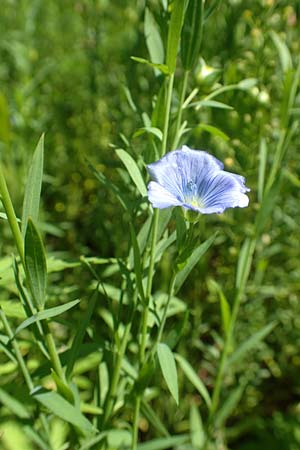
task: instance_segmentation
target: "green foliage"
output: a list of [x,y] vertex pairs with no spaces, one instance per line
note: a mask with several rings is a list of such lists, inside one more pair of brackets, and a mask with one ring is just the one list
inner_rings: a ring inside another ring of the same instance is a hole
[[[298,450],[300,424],[297,409],[298,400],[300,327],[299,314],[299,172],[299,79],[300,69],[299,6],[297,1],[174,1],[120,2],[98,1],[52,2],[22,0],[16,9],[15,1],[3,0],[0,28],[6,31],[0,44],[0,152],[3,170],[15,211],[10,210],[1,184],[0,335],[0,388],[1,446],[5,449],[130,449],[136,398],[141,391],[138,449],[202,449],[210,432],[206,418],[217,404],[210,425],[215,431],[207,448]],[[154,215],[146,199],[147,170],[144,166],[160,157],[163,140],[170,75],[174,76],[166,151],[184,144],[208,150],[225,163],[226,170],[243,174],[251,188],[249,208],[203,217],[194,225],[198,240],[188,239],[189,226],[182,215],[164,209],[157,219],[157,233],[153,234]],[[215,394],[221,357],[226,352],[219,394]],[[170,287],[170,275],[176,272],[175,285]],[[38,144],[32,158],[32,150],[43,132]],[[157,245],[151,257],[152,241]]]
[[42,310],[44,307],[46,301],[47,279],[47,271],[45,250],[43,244],[41,237],[31,218],[29,218],[26,229],[25,244],[25,262],[26,272],[32,296],[37,309]]
[[168,387],[177,405],[179,401],[178,394],[178,383],[176,366],[174,356],[172,352],[168,346],[163,343],[159,343],[157,349],[157,354],[162,373]]

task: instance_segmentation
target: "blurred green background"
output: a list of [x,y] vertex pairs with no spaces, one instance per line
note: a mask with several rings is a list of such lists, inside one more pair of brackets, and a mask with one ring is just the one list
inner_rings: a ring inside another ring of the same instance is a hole
[[[147,57],[143,26],[145,2],[141,0],[64,0],[2,0],[0,20],[0,151],[5,164],[7,179],[18,214],[21,210],[25,178],[34,148],[41,133],[45,132],[45,172],[42,197],[42,223],[48,250],[67,259],[77,259],[80,255],[125,256],[128,246],[126,217],[114,196],[99,184],[87,166],[86,158],[129,193],[131,189],[120,171],[121,166],[110,144],[122,146],[127,139],[133,154],[141,156],[149,143],[145,136],[133,137],[134,131],[143,125],[141,114],[152,112],[151,98],[159,91],[159,80],[151,69],[130,60],[131,55]],[[219,230],[218,242],[192,275],[180,294],[190,309],[189,319],[177,351],[187,357],[209,388],[220,352],[220,315],[218,298],[213,280],[220,284],[229,299],[232,292],[237,256],[244,237],[252,233],[257,208],[257,186],[260,138],[266,139],[271,162],[279,134],[281,106],[285,98],[280,57],[271,34],[275,31],[286,44],[296,66],[300,53],[300,1],[252,0],[229,0],[223,2],[204,30],[202,56],[207,66],[219,69],[214,79],[205,76],[201,62],[190,80],[189,92],[195,87],[199,87],[199,96],[211,91],[215,83],[230,85],[251,78],[256,80],[251,89],[226,92],[217,99],[233,106],[231,110],[204,108],[188,111],[185,116],[191,125],[204,122],[216,126],[229,136],[229,140],[198,131],[193,132],[186,143],[193,148],[208,149],[224,162],[227,170],[244,174],[251,189],[249,209],[206,218],[202,233],[206,237],[215,229]],[[241,343],[264,325],[274,320],[278,325],[255,352],[251,352],[240,362],[233,377],[229,375],[225,381],[229,391],[236,386],[245,386],[228,423],[229,448],[241,450],[296,450],[300,448],[300,226],[300,140],[297,132],[289,145],[282,169],[280,192],[259,242],[237,327],[236,340]],[[84,280],[76,270],[66,272],[55,279],[64,289],[60,295],[70,297],[83,290]],[[166,399],[156,402],[163,420],[174,432],[186,430],[185,414],[164,407]],[[12,250],[10,234],[4,220],[1,224],[1,258],[9,256]],[[171,257],[163,260],[160,282],[164,288],[169,277]],[[191,389],[185,388],[182,411],[192,402],[201,402]],[[7,369],[0,382],[0,386],[13,381],[15,374]],[[15,299],[13,291],[5,289],[2,282],[1,300]],[[0,418],[7,428],[12,419],[3,407]],[[292,113],[295,120],[300,114],[300,97]],[[154,12],[159,1],[146,2]],[[136,107],[129,105],[127,87]],[[10,315],[17,323],[18,317],[11,308]]]

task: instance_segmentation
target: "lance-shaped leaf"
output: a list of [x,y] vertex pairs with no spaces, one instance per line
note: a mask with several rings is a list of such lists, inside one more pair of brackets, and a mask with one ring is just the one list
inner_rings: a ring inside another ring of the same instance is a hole
[[22,221],[22,232],[23,238],[25,237],[27,225],[30,216],[34,221],[37,221],[39,209],[41,191],[42,183],[43,169],[44,151],[44,133],[40,139],[35,150],[32,161],[27,178],[27,179],[23,204]]
[[63,313],[77,305],[77,304],[81,301],[77,299],[69,302],[65,304],[61,305],[41,311],[29,317],[19,325],[15,332],[15,336],[21,331],[31,325],[42,320],[49,319],[57,316],[63,314]]
[[163,64],[164,60],[164,48],[160,33],[159,27],[153,15],[147,7],[145,13],[144,28],[144,32],[146,40],[146,44],[151,58],[151,62],[161,64]]
[[170,73],[174,73],[176,66],[176,61],[179,45],[180,36],[183,23],[186,0],[175,0],[173,3],[173,8],[170,21],[169,27],[167,47],[167,53],[166,62]]
[[48,391],[39,387],[32,392],[33,397],[40,403],[47,408],[50,412],[75,426],[86,436],[95,433],[95,430],[92,424],[85,417],[80,411],[79,409],[67,401],[57,393],[53,391]]
[[178,395],[178,381],[176,365],[174,356],[172,352],[168,346],[163,343],[159,343],[157,347],[157,354],[162,373],[170,392],[178,405],[179,400]]
[[178,292],[178,291],[192,270],[212,244],[214,241],[216,237],[216,233],[213,235],[204,242],[194,250],[192,254],[189,257],[186,263],[183,268],[176,276],[174,289],[174,293]]
[[183,27],[181,41],[181,56],[183,67],[187,70],[192,70],[196,64],[199,57],[201,43],[202,37],[203,26],[203,22],[204,0],[189,0],[189,2],[185,16],[184,26]]
[[208,408],[210,408],[211,404],[211,399],[207,389],[203,382],[199,376],[188,362],[188,361],[178,354],[176,354],[175,357],[182,370],[188,379],[198,391],[204,400]]
[[125,150],[121,149],[117,149],[116,152],[118,156],[121,160],[125,166],[132,180],[138,189],[142,196],[146,196],[147,192],[144,181],[138,166],[137,165],[133,158]]
[[25,238],[25,256],[26,274],[30,290],[36,307],[40,310],[44,308],[46,298],[47,278],[47,272],[46,259],[44,247],[41,237],[31,218],[29,218]]

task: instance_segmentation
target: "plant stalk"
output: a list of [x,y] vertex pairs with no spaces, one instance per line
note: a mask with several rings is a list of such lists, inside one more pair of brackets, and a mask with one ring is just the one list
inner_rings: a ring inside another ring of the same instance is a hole
[[[144,306],[142,318],[141,338],[139,356],[139,370],[142,369],[145,359],[145,355],[147,336],[147,327],[149,311],[149,305],[151,296],[153,279],[154,274],[155,256],[159,214],[159,210],[155,209],[153,216],[152,229],[152,235],[151,244],[149,265],[146,292],[146,303]],[[161,157],[166,153],[168,136],[170,118],[171,104],[174,81],[174,73],[169,75],[165,112],[163,135],[161,151]],[[138,394],[135,399],[132,435],[132,441],[131,450],[136,450],[138,438],[138,424],[140,412],[141,394]]]
[[6,332],[10,340],[14,350],[17,361],[22,372],[26,383],[30,392],[31,391],[35,388],[34,387],[31,377],[24,360],[20,350],[17,342],[14,338],[14,334],[11,329],[5,314],[3,310],[1,308],[0,311],[0,316],[4,326]]
[[2,165],[0,161],[0,193],[3,206],[6,213],[9,224],[14,238],[21,261],[24,267],[25,267],[24,249],[23,240],[19,225],[16,216],[14,209],[7,186],[5,178],[2,169]]

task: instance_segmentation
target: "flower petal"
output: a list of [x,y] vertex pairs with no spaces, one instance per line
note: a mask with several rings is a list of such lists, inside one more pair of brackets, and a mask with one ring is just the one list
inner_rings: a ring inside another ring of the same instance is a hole
[[223,212],[226,208],[233,207],[246,207],[249,202],[249,198],[244,194],[250,190],[245,186],[245,180],[242,176],[230,173],[223,170],[224,166],[219,160],[204,151],[191,149],[184,145],[182,149],[173,151],[167,154],[158,161],[147,166],[150,176],[154,181],[150,182],[148,189],[148,197],[153,206],[159,208],[165,208],[171,206],[179,206],[206,214]]
[[151,181],[148,186],[148,196],[149,200],[154,208],[158,208],[162,209],[173,206],[181,206],[182,202],[171,193],[155,181]]
[[182,149],[170,152],[158,161],[147,166],[148,171],[152,179],[164,187],[176,197],[179,198],[183,201],[187,193],[186,190],[189,183],[192,182],[196,184],[203,179],[204,175],[216,170],[222,170],[223,164],[216,158],[204,151],[198,150],[192,150],[186,146],[183,146]]
[[203,208],[199,208],[200,212],[206,214],[223,212],[226,208],[241,207],[247,207],[249,203],[249,198],[244,194],[250,190],[244,185],[245,181],[243,177],[223,171],[215,173],[211,179],[209,184],[205,192],[199,193],[199,196],[203,204]]

